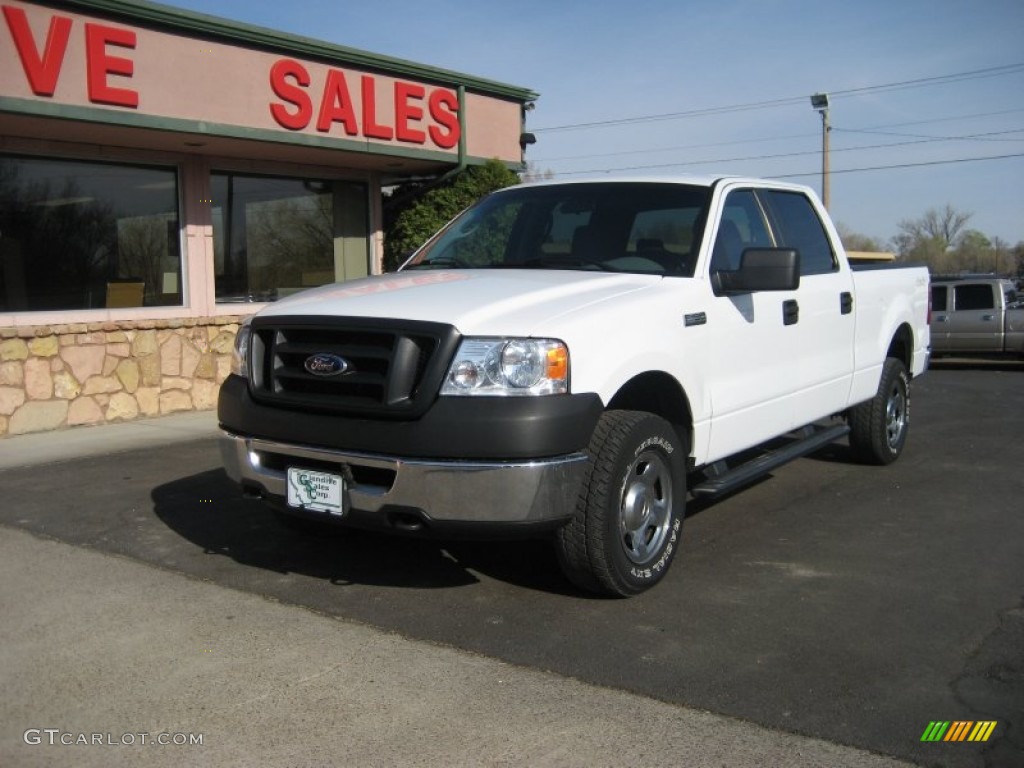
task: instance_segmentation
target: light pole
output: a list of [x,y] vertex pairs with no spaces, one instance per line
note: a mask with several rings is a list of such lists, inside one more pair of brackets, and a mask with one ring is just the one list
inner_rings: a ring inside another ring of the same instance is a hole
[[827,93],[816,93],[810,97],[812,107],[820,112],[822,120],[822,202],[827,210],[830,204],[830,180],[829,157],[829,135],[831,130],[829,120],[829,98]]

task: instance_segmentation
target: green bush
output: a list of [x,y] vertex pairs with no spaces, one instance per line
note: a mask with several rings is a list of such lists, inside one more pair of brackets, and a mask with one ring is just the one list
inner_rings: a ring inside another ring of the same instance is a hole
[[384,235],[384,271],[394,271],[408,255],[461,211],[490,192],[519,183],[519,177],[501,162],[495,159],[483,165],[468,167],[457,175],[435,186],[425,183],[409,183],[396,188],[384,201],[385,220]]

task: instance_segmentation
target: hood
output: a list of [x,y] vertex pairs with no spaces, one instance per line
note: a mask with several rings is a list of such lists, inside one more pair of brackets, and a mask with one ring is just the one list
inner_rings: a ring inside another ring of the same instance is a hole
[[413,271],[372,277],[315,288],[281,300],[261,311],[260,317],[318,315],[390,318],[447,323],[453,325],[464,335],[532,335],[535,327],[545,327],[552,319],[610,299],[657,285],[661,280],[660,276],[565,270],[441,270],[437,271]]

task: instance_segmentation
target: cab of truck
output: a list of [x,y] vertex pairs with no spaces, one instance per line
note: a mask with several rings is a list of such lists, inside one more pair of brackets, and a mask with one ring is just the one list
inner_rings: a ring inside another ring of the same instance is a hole
[[1014,283],[1007,279],[990,276],[971,276],[943,277],[932,278],[931,293],[931,338],[933,354],[999,354],[1019,351],[1020,343],[1018,337],[1024,329],[1024,310],[1019,309],[1019,298]]

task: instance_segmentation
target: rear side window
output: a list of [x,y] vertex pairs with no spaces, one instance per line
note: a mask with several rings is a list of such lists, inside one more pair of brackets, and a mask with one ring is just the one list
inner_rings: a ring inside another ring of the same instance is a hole
[[778,246],[796,249],[800,255],[801,275],[823,274],[835,271],[838,267],[828,236],[815,210],[807,197],[800,193],[777,190],[767,190],[761,192],[772,217]]
[[944,285],[940,286],[932,286],[931,291],[931,303],[933,311],[946,311],[947,307],[947,302],[948,290],[947,286]]
[[987,284],[967,284],[954,286],[955,310],[980,310],[991,309],[995,307],[994,294],[992,286]]

